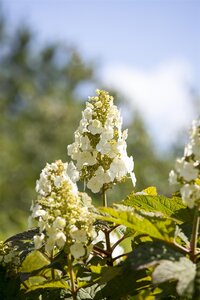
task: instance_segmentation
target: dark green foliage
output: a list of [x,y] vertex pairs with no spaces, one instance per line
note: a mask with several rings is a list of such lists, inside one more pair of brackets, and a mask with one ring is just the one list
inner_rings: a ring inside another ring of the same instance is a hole
[[3,300],[17,300],[22,299],[20,295],[20,281],[19,276],[18,276],[15,274],[7,274],[7,269],[0,265],[0,299]]
[[[176,291],[176,283],[174,280],[173,282],[167,283],[163,283],[159,285],[160,289],[161,289],[161,293],[158,294],[155,298],[155,300],[179,300],[181,299],[180,295],[179,297]],[[187,300],[186,298],[185,300]]]
[[112,279],[112,280],[108,281],[106,285],[98,292],[97,293],[94,299],[97,300],[105,299],[118,300],[122,299],[122,297],[129,295],[133,295],[137,294],[139,290],[145,288],[149,287],[150,281],[143,279],[147,276],[144,270],[135,272],[136,271],[124,270],[123,271],[123,272]]
[[124,263],[125,268],[134,270],[146,268],[149,266],[153,266],[153,265],[157,264],[158,261],[163,259],[176,260],[182,256],[179,252],[177,252],[168,246],[164,243],[156,241],[152,242],[146,242],[142,243],[131,252],[129,253],[127,258]]

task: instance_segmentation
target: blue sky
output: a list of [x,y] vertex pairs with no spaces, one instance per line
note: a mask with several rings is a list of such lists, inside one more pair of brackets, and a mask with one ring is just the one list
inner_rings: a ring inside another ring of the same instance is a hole
[[200,1],[168,0],[149,1],[140,0],[136,1],[118,0],[109,1],[97,0],[90,1],[78,0],[71,1],[63,0],[4,0],[3,3],[9,18],[13,25],[20,21],[31,24],[35,31],[39,33],[41,40],[53,39],[71,41],[78,45],[86,56],[100,58],[103,63],[117,63],[121,62],[129,64],[142,66],[148,68],[165,59],[177,58],[178,57],[191,62],[194,66],[196,74],[200,75],[200,29]]
[[[91,1],[77,0],[70,1],[64,0],[2,0],[3,6],[12,27],[16,27],[17,23],[30,24],[38,36],[41,43],[50,40],[60,40],[77,45],[83,55],[87,58],[96,60],[99,65],[99,72],[102,79],[112,87],[118,87],[125,96],[130,99],[130,104],[137,107],[142,113],[146,113],[147,124],[154,135],[158,136],[159,143],[170,143],[168,136],[175,130],[177,134],[181,128],[188,125],[195,116],[191,106],[191,98],[188,90],[191,86],[200,92],[200,1],[168,0],[159,0],[155,1],[149,0],[112,0],[95,0]],[[163,123],[164,114],[170,115],[171,130],[166,131],[167,124]],[[165,138],[159,138],[160,122],[162,122]],[[152,104],[149,113],[145,109],[147,104]],[[157,119],[156,126],[153,120]],[[171,114],[172,110],[176,113]],[[177,118],[177,109],[179,117]],[[123,82],[123,86],[119,85]]]

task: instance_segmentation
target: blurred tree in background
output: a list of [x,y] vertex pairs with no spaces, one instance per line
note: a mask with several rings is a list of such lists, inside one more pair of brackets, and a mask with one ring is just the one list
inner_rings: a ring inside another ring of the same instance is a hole
[[6,29],[6,25],[1,18],[0,35],[0,108],[1,113],[0,124],[1,131],[0,148],[0,168],[1,172],[0,193],[0,231],[5,233],[8,223],[14,227],[8,230],[15,230],[15,226],[23,226],[23,216],[26,215],[31,203],[34,198],[34,191],[35,181],[46,162],[52,161],[56,159],[61,159],[66,160],[66,148],[68,143],[72,141],[72,135],[77,125],[77,121],[81,113],[82,105],[77,96],[77,90],[80,86],[93,80],[93,67],[89,63],[85,64],[82,58],[77,51],[68,47],[60,45],[56,45],[45,46],[39,49],[35,46],[37,42],[34,38],[30,30],[24,28],[20,28],[10,34]]
[[[0,123],[1,134],[0,141],[0,230],[1,238],[26,228],[28,213],[31,202],[35,197],[35,182],[46,162],[51,162],[57,159],[67,160],[67,145],[73,141],[73,133],[78,125],[84,103],[80,101],[77,91],[86,84],[95,84],[95,88],[102,88],[100,82],[98,85],[95,76],[95,66],[91,63],[85,61],[77,50],[60,44],[44,45],[46,46],[37,45],[37,41],[30,30],[24,27],[18,29],[12,32],[8,31],[4,18],[0,16],[0,110],[1,114]],[[141,118],[137,113],[129,129],[128,148],[128,153],[134,157],[137,180],[137,191],[153,184],[158,186],[160,192],[166,193],[168,186],[167,181],[168,173],[172,165],[166,157],[162,159],[156,154]],[[110,200],[119,200],[121,196],[125,196],[132,189],[130,181],[123,185],[119,185],[110,192]]]

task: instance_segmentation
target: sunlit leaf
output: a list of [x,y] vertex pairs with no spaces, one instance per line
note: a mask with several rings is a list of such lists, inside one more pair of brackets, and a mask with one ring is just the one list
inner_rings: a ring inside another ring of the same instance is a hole
[[122,204],[133,207],[137,209],[138,209],[151,212],[157,212],[161,213],[164,217],[169,218],[169,217],[174,219],[175,221],[179,223],[192,221],[193,219],[193,214],[192,210],[186,207],[183,203],[181,198],[179,197],[168,198],[160,195],[152,196],[154,195],[139,195],[132,193],[123,201],[122,200]]
[[165,218],[146,215],[142,215],[137,212],[133,210],[123,210],[111,208],[100,208],[100,212],[107,214],[102,215],[96,217],[110,222],[112,222],[117,224],[121,224],[127,227],[131,228],[140,233],[145,234],[157,239],[166,241],[173,242],[175,230],[176,226],[174,221],[170,219]]
[[66,281],[62,280],[54,280],[50,281],[45,281],[41,283],[41,282],[35,285],[31,285],[29,288],[28,292],[33,291],[38,289],[53,288],[66,289],[70,289],[70,288]]
[[20,272],[31,272],[35,270],[38,270],[44,267],[45,266],[49,265],[50,261],[46,256],[39,251],[35,250],[27,255],[27,256],[23,262],[21,267]]

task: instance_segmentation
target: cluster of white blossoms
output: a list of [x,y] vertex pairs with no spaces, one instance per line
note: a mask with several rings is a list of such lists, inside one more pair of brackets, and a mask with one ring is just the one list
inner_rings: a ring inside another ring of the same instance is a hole
[[134,186],[136,181],[135,176],[133,172],[134,164],[132,157],[128,157],[126,149],[127,130],[122,131],[122,118],[118,109],[113,103],[113,97],[108,94],[108,92],[101,90],[96,90],[97,96],[89,97],[85,110],[82,113],[82,118],[78,128],[75,132],[75,142],[68,146],[68,154],[72,159],[76,161],[76,166],[80,173],[80,178],[87,182],[87,187],[94,193],[98,193],[102,188],[107,189],[111,183],[115,183],[121,181],[128,174],[131,176]]
[[[36,183],[36,190],[38,194],[37,200],[33,203],[31,209],[32,213],[31,218],[36,220],[40,231],[40,234],[34,236],[35,250],[44,247],[46,252],[51,253],[50,251],[64,249],[66,253],[70,253],[77,259],[86,255],[86,247],[93,234],[93,227],[94,217],[90,210],[91,204],[85,206],[83,194],[78,193],[78,190],[75,182],[78,178],[78,174],[73,163],[63,163],[60,159],[51,164],[47,164],[40,174],[40,178]],[[87,202],[89,197],[86,198]]]
[[170,172],[169,177],[169,182],[172,184],[180,184],[180,191],[183,201],[189,208],[193,208],[195,206],[200,206],[200,120],[193,121],[190,136],[190,142],[186,145],[183,157],[176,160],[175,169]]

